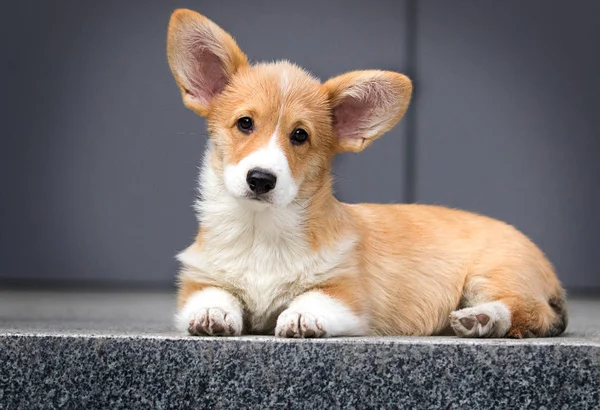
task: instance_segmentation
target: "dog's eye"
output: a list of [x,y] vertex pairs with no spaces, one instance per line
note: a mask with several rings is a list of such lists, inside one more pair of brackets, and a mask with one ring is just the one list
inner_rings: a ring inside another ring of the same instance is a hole
[[248,134],[252,132],[253,130],[253,120],[249,117],[243,117],[239,119],[238,118],[237,125],[238,129],[242,132]]
[[301,128],[296,128],[298,129],[295,129],[290,137],[291,141],[293,145],[301,145],[305,143],[308,139],[308,134],[305,130]]

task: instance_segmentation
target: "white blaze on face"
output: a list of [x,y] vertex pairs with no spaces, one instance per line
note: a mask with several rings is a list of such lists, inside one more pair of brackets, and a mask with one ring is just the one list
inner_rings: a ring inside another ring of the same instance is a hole
[[224,170],[224,177],[225,185],[231,194],[237,197],[243,198],[252,194],[246,180],[249,171],[256,168],[273,174],[277,177],[275,187],[272,191],[265,195],[265,200],[272,204],[285,206],[291,203],[298,193],[298,186],[292,176],[286,155],[278,145],[277,136],[275,132],[267,145],[255,151],[244,158],[236,165],[227,165]]
[[263,197],[267,202],[276,205],[286,206],[292,202],[298,193],[299,186],[292,176],[288,161],[283,149],[279,146],[278,137],[287,95],[291,89],[287,73],[283,71],[280,78],[281,106],[275,130],[267,145],[258,149],[244,158],[237,165],[227,165],[224,170],[224,177],[225,185],[229,192],[237,197],[243,198],[252,194],[247,182],[248,172],[254,168],[274,174],[277,178],[275,188]]

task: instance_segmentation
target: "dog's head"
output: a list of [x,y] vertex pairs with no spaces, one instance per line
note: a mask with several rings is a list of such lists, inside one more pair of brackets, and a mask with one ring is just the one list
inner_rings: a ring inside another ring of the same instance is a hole
[[230,35],[204,16],[189,10],[182,9],[174,12],[169,25],[167,47],[169,63],[186,106],[200,115],[207,117],[209,130],[215,153],[214,165],[229,193],[240,200],[272,206],[284,206],[299,198],[307,198],[315,194],[328,178],[333,155],[340,152],[359,152],[395,125],[405,113],[412,93],[411,81],[404,75],[392,72],[372,70],[351,72],[331,79],[323,84],[299,67],[287,62],[250,65],[247,58]]

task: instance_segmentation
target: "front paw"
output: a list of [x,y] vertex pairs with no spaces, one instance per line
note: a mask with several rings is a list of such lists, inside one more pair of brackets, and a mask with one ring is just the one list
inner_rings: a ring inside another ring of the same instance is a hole
[[275,336],[279,337],[294,338],[313,338],[326,337],[327,333],[323,322],[323,318],[317,317],[309,313],[300,313],[288,310],[281,313],[277,321],[275,332]]
[[189,323],[188,331],[191,335],[200,336],[206,335],[213,336],[237,336],[241,334],[242,328],[242,318],[238,313],[222,309],[217,307],[200,309],[190,318]]

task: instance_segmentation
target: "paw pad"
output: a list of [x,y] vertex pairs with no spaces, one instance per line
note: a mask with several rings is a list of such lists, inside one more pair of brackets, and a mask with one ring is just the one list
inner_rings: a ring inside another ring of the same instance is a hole
[[235,314],[226,311],[220,308],[207,308],[205,309],[200,309],[189,322],[188,332],[192,335],[201,336],[201,335],[218,336],[229,336],[241,334],[241,318],[237,318]]
[[482,313],[476,315],[477,321],[480,323],[484,326],[486,326],[488,323],[490,319],[488,315]]
[[466,337],[484,337],[492,335],[494,328],[494,323],[491,321],[490,316],[484,313],[478,313],[469,309],[464,309],[452,313],[450,316],[450,324],[457,336]]
[[305,313],[290,312],[286,310],[280,314],[275,331],[275,336],[290,338],[316,338],[325,336],[326,333],[320,319],[311,314]]
[[471,330],[474,326],[476,322],[475,320],[469,317],[465,317],[460,319],[459,318],[460,323],[468,330]]

